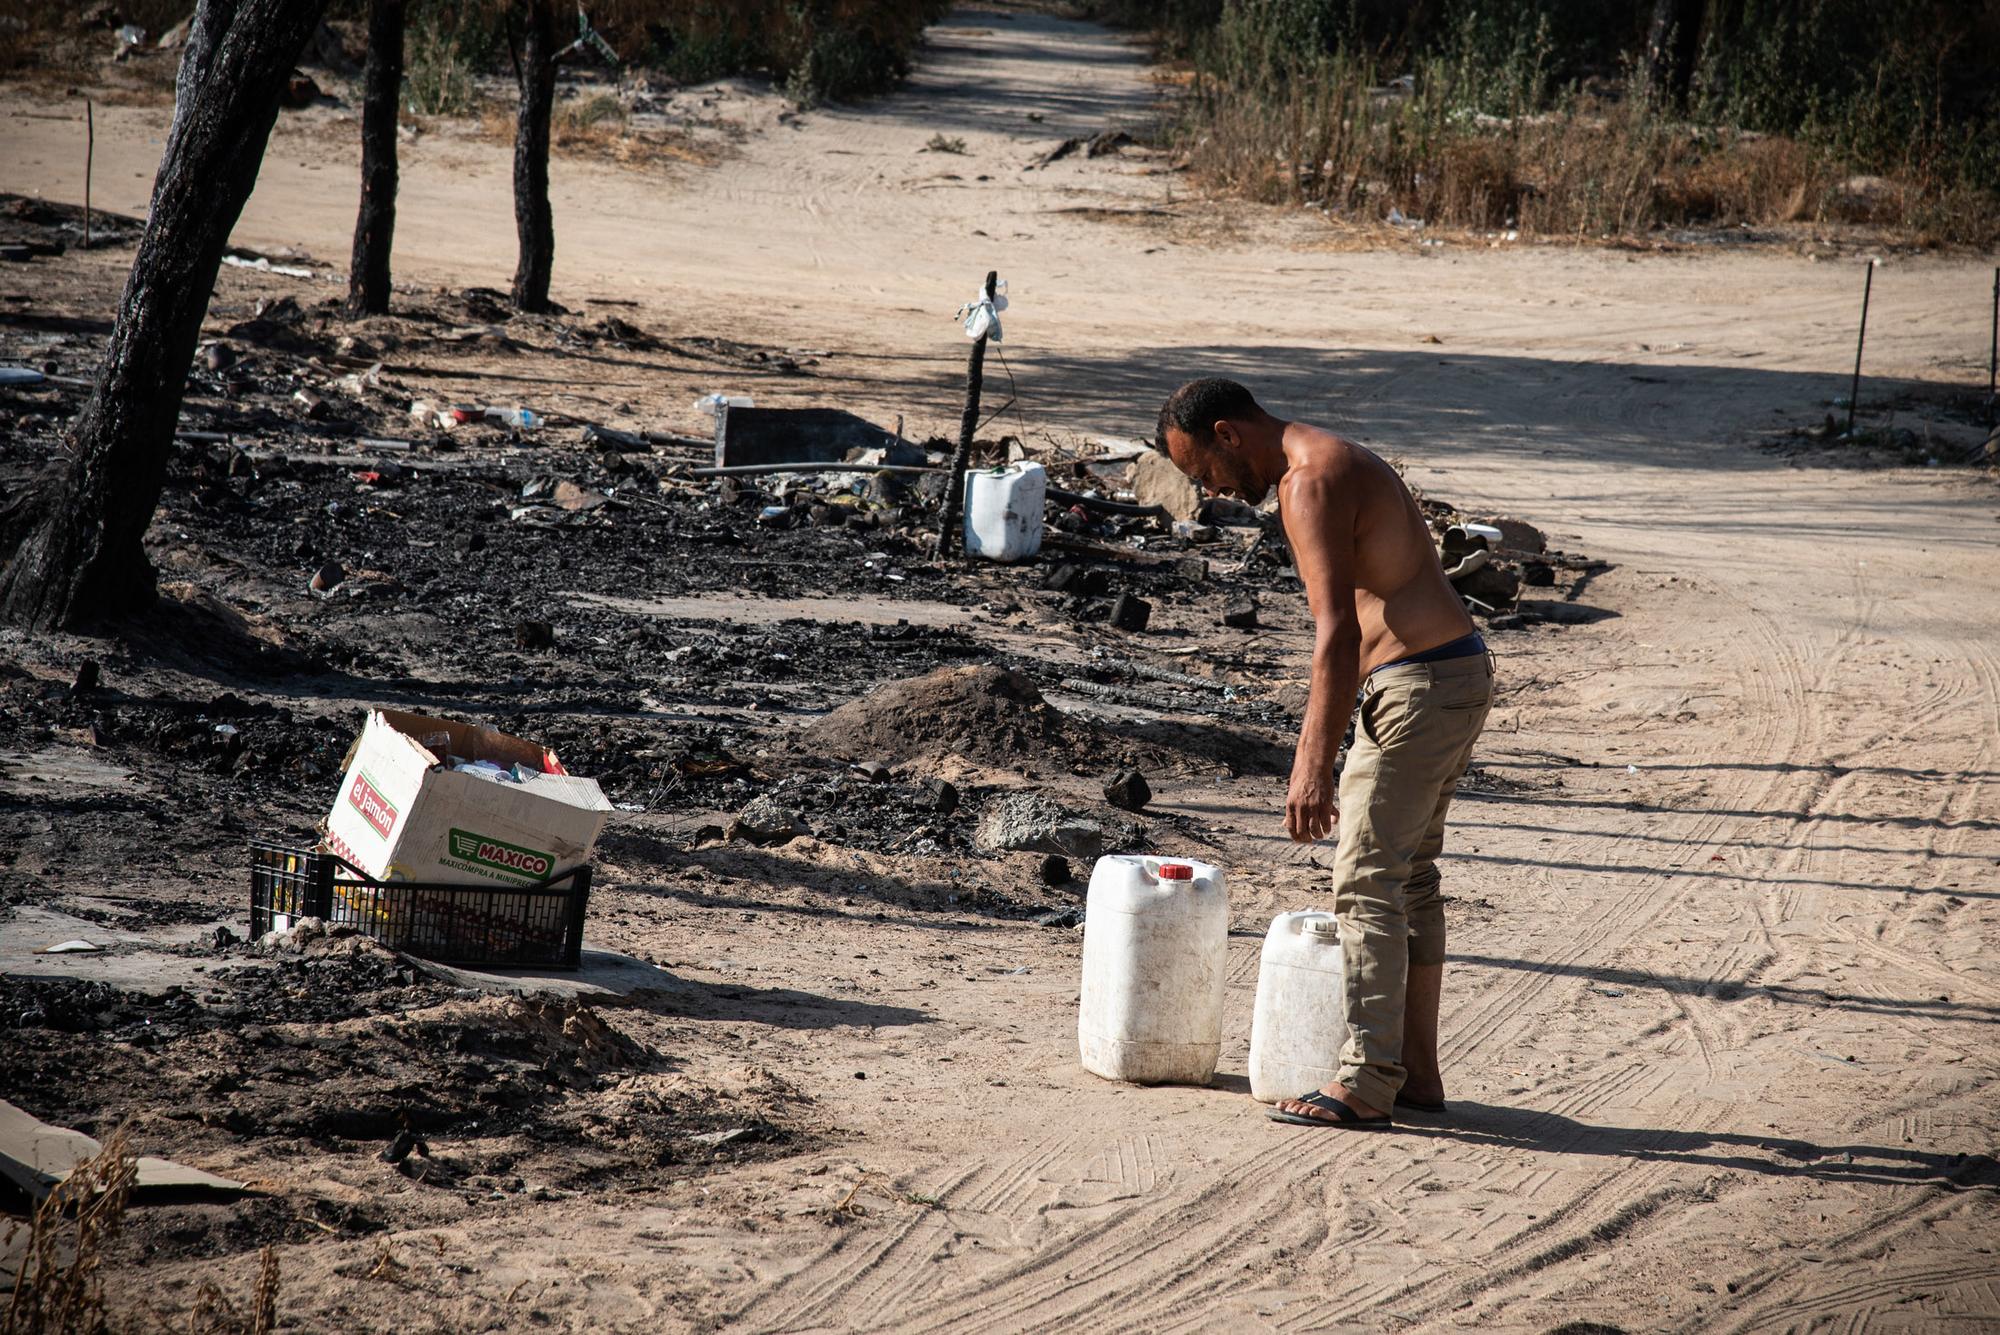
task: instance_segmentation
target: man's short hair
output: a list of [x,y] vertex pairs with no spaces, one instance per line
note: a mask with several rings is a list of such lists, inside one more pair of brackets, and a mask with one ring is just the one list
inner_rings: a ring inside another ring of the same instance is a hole
[[1249,390],[1239,383],[1228,379],[1211,377],[1193,380],[1184,384],[1168,397],[1160,412],[1154,448],[1162,454],[1168,454],[1167,434],[1170,428],[1180,431],[1198,443],[1207,444],[1212,438],[1214,425],[1218,420],[1244,418],[1261,411]]

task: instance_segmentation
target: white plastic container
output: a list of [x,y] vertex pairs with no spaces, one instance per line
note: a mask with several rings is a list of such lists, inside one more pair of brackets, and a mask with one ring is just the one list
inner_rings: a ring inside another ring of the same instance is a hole
[[1209,1084],[1214,1074],[1220,1049],[1228,920],[1225,880],[1220,870],[1203,862],[1117,854],[1097,860],[1087,896],[1078,1031],[1082,1066],[1103,1078],[1138,1083]]
[[1021,461],[998,468],[967,472],[963,506],[963,535],[965,552],[1001,562],[1021,561],[1038,553],[1043,534],[1047,484],[1046,470],[1039,462]]
[[1335,914],[1309,910],[1280,914],[1272,921],[1263,948],[1253,1015],[1249,1070],[1252,1098],[1267,1103],[1297,1097],[1334,1079],[1347,1035],[1343,1006],[1342,963]]

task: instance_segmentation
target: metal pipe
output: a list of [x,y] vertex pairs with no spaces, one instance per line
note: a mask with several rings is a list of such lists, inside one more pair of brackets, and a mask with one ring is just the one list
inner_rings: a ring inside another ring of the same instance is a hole
[[1047,488],[1046,494],[1048,498],[1064,505],[1080,505],[1086,508],[1117,515],[1169,518],[1171,514],[1161,505],[1141,505],[1112,501],[1081,493],[1076,493],[1054,488]]
[[1855,427],[1855,416],[1858,405],[1858,390],[1870,294],[1872,290],[1872,277],[1877,261],[1871,258],[1867,263],[1867,271],[1864,287],[1864,297],[1857,340],[1857,351],[1851,389],[1847,429],[1847,435],[1852,438]]
[[826,473],[830,472],[912,474],[943,473],[949,471],[939,467],[846,463],[780,463],[770,464],[709,467],[689,470],[687,476],[699,478],[767,475],[781,473]]

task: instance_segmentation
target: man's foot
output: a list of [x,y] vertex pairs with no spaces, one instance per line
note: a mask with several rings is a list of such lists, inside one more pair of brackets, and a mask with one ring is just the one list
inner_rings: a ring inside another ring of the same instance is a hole
[[1441,1114],[1447,1110],[1442,1079],[1435,1075],[1425,1078],[1412,1074],[1406,1080],[1396,1097],[1396,1107]]
[[1355,1129],[1376,1129],[1394,1126],[1393,1117],[1358,1099],[1342,1085],[1336,1083],[1294,1099],[1281,1100],[1267,1114],[1268,1119],[1290,1124]]

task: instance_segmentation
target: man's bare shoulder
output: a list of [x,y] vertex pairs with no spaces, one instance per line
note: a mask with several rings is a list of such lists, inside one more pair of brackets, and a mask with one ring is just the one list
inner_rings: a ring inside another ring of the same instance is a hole
[[1280,502],[1325,502],[1350,489],[1360,473],[1364,472],[1370,457],[1362,447],[1336,434],[1320,428],[1296,423],[1289,429],[1286,442],[1291,463],[1279,485]]

